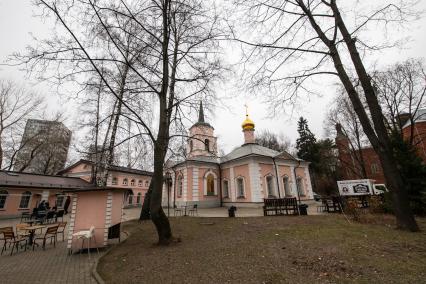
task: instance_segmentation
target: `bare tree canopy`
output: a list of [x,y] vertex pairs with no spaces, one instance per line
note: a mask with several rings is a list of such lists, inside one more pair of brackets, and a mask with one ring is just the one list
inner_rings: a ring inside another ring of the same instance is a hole
[[16,159],[16,155],[23,146],[20,142],[24,131],[26,120],[30,117],[35,115],[42,105],[43,101],[40,97],[32,92],[27,90],[23,87],[18,86],[15,82],[0,80],[0,168],[10,170],[13,168]]
[[[183,123],[188,119],[187,113],[201,98],[208,102],[212,93],[211,85],[221,78],[223,69],[220,56],[220,48],[217,40],[222,34],[213,2],[194,0],[172,1],[105,1],[81,0],[71,2],[39,0],[36,3],[45,14],[57,20],[56,32],[51,39],[39,42],[38,46],[30,48],[26,54],[15,54],[15,58],[41,79],[55,81],[60,84],[65,81],[78,82],[84,91],[91,84],[95,91],[85,93],[93,97],[92,106],[97,110],[91,124],[95,129],[93,134],[95,153],[99,152],[97,143],[101,144],[101,153],[107,150],[106,165],[112,164],[114,157],[113,148],[134,137],[144,137],[152,145],[154,173],[149,191],[145,197],[143,209],[144,216],[151,218],[157,229],[160,244],[167,244],[173,239],[169,222],[161,207],[164,162],[169,148],[170,139],[182,136]],[[126,136],[126,125],[126,121],[130,121],[132,125]],[[105,139],[100,139],[101,132],[105,135]],[[125,132],[118,140],[117,134]],[[109,101],[108,107],[101,104]],[[137,132],[133,135],[128,134],[133,131]],[[107,111],[100,112],[102,108]]]
[[[270,93],[272,107],[276,108],[286,102],[294,102],[301,93],[312,93],[308,83],[316,83],[314,79],[332,75],[340,80],[367,137],[380,159],[388,186],[392,193],[398,228],[414,231],[420,230],[409,206],[406,184],[400,172],[393,153],[391,140],[384,121],[384,115],[381,109],[371,72],[367,70],[363,55],[374,50],[394,46],[396,42],[374,43],[363,37],[365,31],[373,24],[376,29],[381,25],[385,28],[398,27],[420,15],[415,10],[415,1],[380,1],[371,8],[369,13],[358,14],[359,10],[357,6],[350,10],[343,8],[345,3],[334,0],[298,0],[292,1],[261,0],[235,1],[242,12],[242,16],[251,31],[250,35],[259,35],[255,40],[242,33],[234,32],[234,40],[243,44],[247,48],[243,60],[249,68],[247,80],[252,88],[263,89]],[[354,14],[354,23],[347,19],[352,10]],[[354,82],[359,82],[361,93],[356,87]],[[363,104],[361,97],[365,99],[367,110]]]
[[279,152],[287,151],[288,152],[290,150],[291,144],[290,140],[282,134],[278,135],[268,130],[261,130],[256,136],[255,142],[256,141],[259,145],[275,150]]

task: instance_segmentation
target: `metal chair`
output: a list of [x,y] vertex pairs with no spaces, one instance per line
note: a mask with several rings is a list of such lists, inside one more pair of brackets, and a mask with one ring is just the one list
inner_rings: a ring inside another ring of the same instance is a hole
[[193,216],[195,216],[195,213],[198,217],[198,206],[199,205],[195,204],[192,206],[194,207],[188,210],[188,215]]
[[5,227],[0,228],[0,241],[3,241],[4,243],[5,239],[3,233],[5,231],[13,232],[13,227],[9,226]]
[[47,239],[50,239],[52,244],[52,239],[53,241],[54,247],[56,247],[56,243],[58,227],[59,227],[57,224],[56,226],[48,227],[44,235],[42,236],[35,237],[33,240],[32,249],[33,251],[35,245],[39,245],[35,242],[38,240],[43,240],[42,248],[45,249],[45,247]]
[[58,225],[57,235],[60,234],[62,234],[62,238],[64,242],[64,236],[65,228],[67,224],[67,222],[59,222]]
[[55,219],[55,211],[48,211],[46,215],[45,219],[47,223],[52,223]]
[[60,210],[56,212],[55,217],[55,221],[58,222],[58,218],[61,218],[61,222],[63,222],[63,218],[65,210],[64,212],[64,210]]
[[25,242],[25,244],[24,246],[26,251],[28,240],[27,238],[23,238],[15,235],[13,231],[14,230],[10,231],[3,231],[4,240],[4,244],[1,252],[1,256],[6,249],[7,244],[9,244],[9,248],[11,244],[12,245],[12,249],[10,255],[12,255],[15,247],[17,252],[19,251],[19,245],[21,242]]
[[21,217],[20,223],[21,221],[21,223],[27,221],[27,220],[31,220],[31,216],[33,216],[28,212],[22,212]]
[[175,207],[174,210],[174,214],[175,218],[177,216],[182,216],[183,214],[183,209],[181,208]]
[[16,235],[20,237],[28,237],[29,235],[29,233],[25,230],[23,229],[30,226],[29,224],[25,223],[19,223],[21,224],[16,224],[15,229],[16,227]]

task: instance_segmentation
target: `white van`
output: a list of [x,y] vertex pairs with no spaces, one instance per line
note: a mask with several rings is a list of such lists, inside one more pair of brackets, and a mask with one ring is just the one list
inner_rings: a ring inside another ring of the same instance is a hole
[[369,195],[376,195],[381,194],[388,191],[384,184],[374,184],[374,180],[370,179],[361,179],[357,180],[348,180],[338,181],[337,183],[340,195],[343,196]]

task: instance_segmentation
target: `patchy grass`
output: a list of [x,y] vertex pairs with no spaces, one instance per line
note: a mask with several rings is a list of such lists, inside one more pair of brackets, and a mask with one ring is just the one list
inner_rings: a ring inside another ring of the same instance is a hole
[[302,283],[306,282],[327,283],[424,283],[426,276],[426,219],[418,220],[423,230],[420,234],[399,231],[388,225],[348,223],[341,215],[321,216],[230,218],[171,218],[174,235],[182,238],[182,242],[166,247],[155,246],[156,232],[151,222],[140,224],[135,221],[127,223],[125,229],[131,233],[130,237],[99,261],[98,272],[109,283]]

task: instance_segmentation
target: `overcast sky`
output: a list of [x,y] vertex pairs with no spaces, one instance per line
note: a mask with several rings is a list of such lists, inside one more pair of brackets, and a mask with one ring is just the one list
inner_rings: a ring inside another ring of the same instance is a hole
[[[218,96],[232,98],[223,100],[227,108],[219,106],[207,114],[207,120],[214,126],[216,134],[219,138],[219,145],[227,152],[243,143],[243,137],[240,125],[245,118],[245,111],[244,104],[248,103],[250,116],[256,125],[256,130],[268,129],[277,133],[283,133],[294,142],[297,137],[297,119],[302,115],[307,118],[311,129],[318,137],[324,137],[323,120],[335,94],[335,88],[333,80],[323,82],[321,97],[314,97],[306,98],[301,105],[295,108],[288,106],[285,110],[285,114],[280,114],[273,118],[266,118],[270,113],[266,104],[259,99],[254,100],[250,94],[245,94],[234,88],[232,79],[218,90]],[[48,37],[49,22],[42,22],[40,18],[32,17],[37,9],[30,4],[31,1],[21,0],[0,0],[0,62],[4,61],[12,52],[23,52],[26,46],[33,43],[31,34],[38,38]],[[412,41],[402,50],[386,50],[369,59],[371,64],[375,63],[382,67],[412,57],[424,57],[426,50],[426,17],[416,23],[403,35],[411,37]],[[49,104],[48,111],[53,113],[57,110],[64,110],[67,114],[66,124],[73,130],[73,122],[76,117],[76,113],[72,107],[67,108],[63,98],[59,98],[54,89],[33,82],[31,78],[26,78],[25,73],[20,71],[15,67],[0,66],[0,78],[13,80],[20,83],[24,83],[41,93],[48,99]],[[426,10],[426,1],[422,0],[419,7]]]

